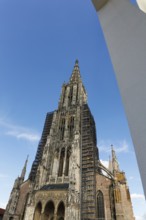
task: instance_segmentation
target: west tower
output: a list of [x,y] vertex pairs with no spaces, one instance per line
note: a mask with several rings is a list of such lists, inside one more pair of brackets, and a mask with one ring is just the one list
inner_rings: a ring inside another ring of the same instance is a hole
[[[98,149],[96,143],[96,131],[94,119],[87,103],[87,94],[81,79],[80,71],[78,61],[76,61],[70,78],[69,82],[63,84],[60,99],[58,105],[58,109],[47,114],[41,139],[38,148],[35,159],[32,166],[28,180],[24,181],[24,179],[17,184],[14,185],[6,211],[4,220],[12,219],[35,220],[110,220],[134,220],[129,191],[124,173],[120,171],[114,149],[112,149],[112,158],[109,169],[105,168],[100,162],[99,158]],[[26,168],[26,162],[25,167],[22,172],[24,176],[24,171]]]

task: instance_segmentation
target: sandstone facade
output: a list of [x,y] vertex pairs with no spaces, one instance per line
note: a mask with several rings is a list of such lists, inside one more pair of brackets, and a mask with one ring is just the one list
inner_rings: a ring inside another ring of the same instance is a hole
[[96,132],[94,120],[87,103],[87,95],[81,79],[78,61],[76,61],[69,83],[63,84],[58,109],[53,112],[47,114],[42,136],[28,180],[24,181],[27,161],[20,177],[16,179],[14,186],[12,190],[5,214],[4,220],[80,220],[134,220],[129,191],[124,173],[120,171],[114,149],[112,147],[112,159],[110,163],[109,169],[105,168],[100,162],[98,153],[98,149],[96,145]]

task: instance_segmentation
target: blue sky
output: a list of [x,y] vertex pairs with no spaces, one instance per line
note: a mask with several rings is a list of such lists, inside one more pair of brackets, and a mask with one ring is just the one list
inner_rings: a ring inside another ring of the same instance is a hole
[[82,78],[88,94],[88,102],[96,122],[98,145],[100,153],[100,158],[106,163],[109,157],[111,143],[115,146],[121,170],[125,170],[132,197],[134,212],[137,220],[144,220],[144,216],[146,208],[141,182],[131,139],[125,115],[117,85],[113,69],[108,53],[97,15],[92,5],[90,0],[83,1],[53,0],[27,0],[23,1],[15,0],[0,0],[0,7],[0,95],[0,147],[1,151],[0,168],[0,206],[4,207],[7,202],[14,180],[20,173],[28,153],[29,154],[28,175],[32,162],[34,159],[38,143],[42,130],[46,113],[57,108],[59,98],[61,90],[62,83],[69,80],[74,64],[75,60],[79,58],[79,62]]

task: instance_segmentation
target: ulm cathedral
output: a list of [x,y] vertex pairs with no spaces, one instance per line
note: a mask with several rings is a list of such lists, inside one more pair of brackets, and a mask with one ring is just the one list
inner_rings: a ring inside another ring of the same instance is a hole
[[61,94],[57,110],[47,113],[41,139],[39,143],[35,159],[32,166],[28,179],[24,180],[25,176],[27,160],[22,171],[21,176],[16,179],[8,202],[3,220],[135,220],[133,213],[129,190],[124,172],[120,170],[114,149],[110,149],[112,155],[108,169],[100,163],[98,149],[96,143],[96,131],[94,119],[87,102],[87,94],[81,79],[78,61],[76,61],[69,82],[63,85]]

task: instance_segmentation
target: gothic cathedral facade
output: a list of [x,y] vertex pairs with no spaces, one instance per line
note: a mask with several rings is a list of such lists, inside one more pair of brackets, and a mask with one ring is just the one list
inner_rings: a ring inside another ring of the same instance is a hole
[[135,220],[133,213],[129,190],[124,172],[120,171],[114,148],[111,149],[112,158],[109,164],[109,169],[103,166],[99,159],[98,149],[96,143],[96,132],[94,119],[87,103],[87,96],[85,88],[82,82],[78,62],[76,61],[71,77],[68,83],[63,85],[61,95],[58,106],[58,109],[47,114],[41,139],[39,143],[35,159],[32,166],[28,179],[24,180],[26,170],[27,160],[24,166],[21,176],[16,179],[8,203],[3,220]]

